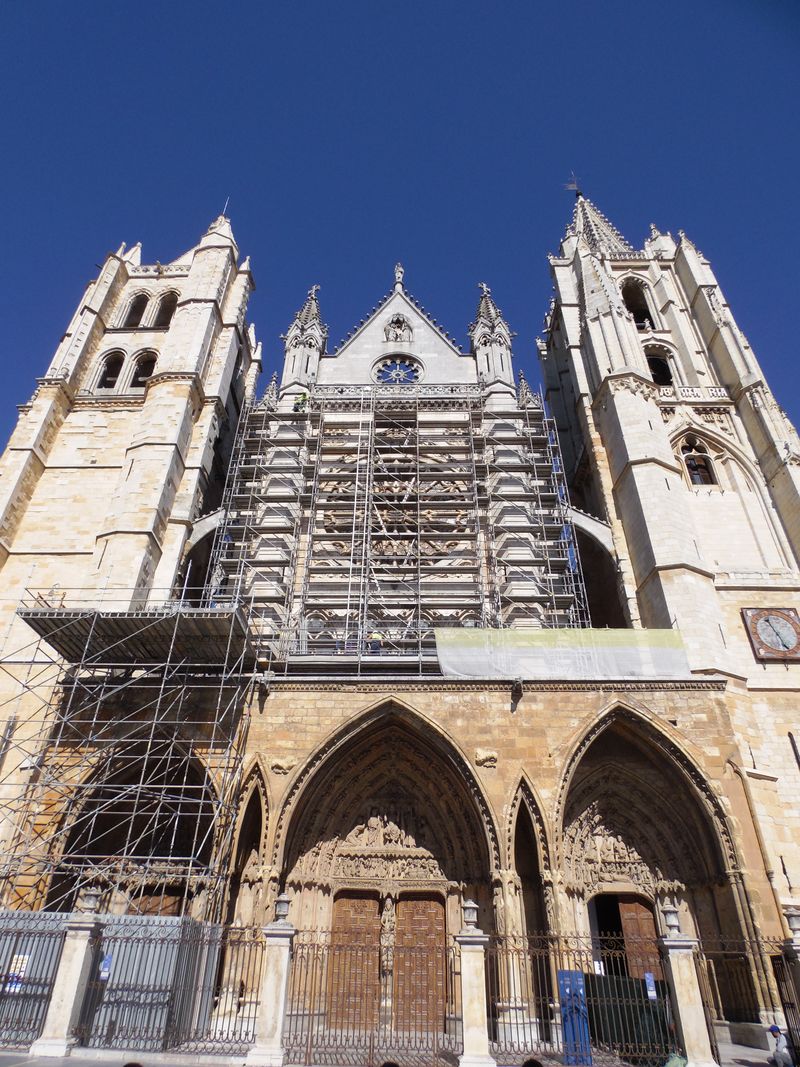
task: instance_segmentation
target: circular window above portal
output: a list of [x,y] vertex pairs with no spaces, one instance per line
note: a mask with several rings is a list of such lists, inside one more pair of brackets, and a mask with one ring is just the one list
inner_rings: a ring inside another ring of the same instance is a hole
[[417,383],[420,379],[422,371],[421,365],[414,359],[403,356],[391,356],[381,361],[374,370],[374,376],[376,381],[381,384],[392,385],[411,385]]

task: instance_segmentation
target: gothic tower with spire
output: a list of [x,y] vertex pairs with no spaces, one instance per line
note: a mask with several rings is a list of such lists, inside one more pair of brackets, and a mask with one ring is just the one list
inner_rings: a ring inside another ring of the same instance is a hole
[[591,602],[614,602],[621,623],[636,628],[671,627],[681,633],[693,672],[725,676],[733,736],[742,744],[749,767],[743,774],[752,804],[763,822],[774,890],[790,898],[800,878],[800,822],[795,805],[800,758],[795,740],[800,676],[800,440],[769,387],[753,351],[734,318],[708,260],[682,231],[676,239],[653,226],[641,249],[634,248],[589,199],[578,193],[573,219],[551,264],[556,293],[539,350],[547,398],[558,423],[573,505],[592,522],[579,535]]

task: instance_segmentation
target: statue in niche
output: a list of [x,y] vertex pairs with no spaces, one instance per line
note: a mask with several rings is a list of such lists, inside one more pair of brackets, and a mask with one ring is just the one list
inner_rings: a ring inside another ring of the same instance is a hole
[[385,340],[390,342],[403,343],[410,343],[413,337],[413,333],[409,321],[402,315],[399,314],[392,317],[387,323],[384,329]]

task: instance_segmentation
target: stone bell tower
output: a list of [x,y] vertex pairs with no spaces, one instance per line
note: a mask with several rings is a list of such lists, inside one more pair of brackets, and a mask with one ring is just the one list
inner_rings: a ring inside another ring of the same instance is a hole
[[800,444],[796,432],[775,401],[750,346],[738,328],[707,260],[682,232],[677,240],[653,227],[641,250],[635,249],[589,199],[578,193],[572,221],[551,264],[556,291],[540,352],[548,399],[557,419],[575,507],[606,524],[614,547],[612,565],[623,616],[633,626],[680,628],[693,668],[741,673],[743,658],[752,661],[740,614],[745,609],[798,603],[798,553],[800,546]]
[[261,351],[245,318],[253,281],[248,260],[241,261],[228,218],[218,217],[196,245],[170,263],[142,264],[140,245],[108,254],[97,278],[89,284],[46,373],[20,418],[0,465],[0,563],[9,600],[26,588],[60,590],[60,600],[71,590],[119,591],[118,599],[164,599],[172,589],[193,522],[218,504],[239,410],[255,386]]

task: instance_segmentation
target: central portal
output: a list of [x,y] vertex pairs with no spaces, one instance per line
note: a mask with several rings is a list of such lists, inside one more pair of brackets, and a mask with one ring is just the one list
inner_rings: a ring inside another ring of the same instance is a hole
[[348,743],[343,740],[312,776],[302,791],[287,834],[283,882],[291,901],[290,918],[299,930],[338,933],[348,924],[344,917],[363,909],[350,925],[363,924],[386,950],[395,945],[430,944],[434,935],[442,943],[461,928],[461,902],[469,896],[478,902],[484,929],[492,929],[491,870],[496,863],[493,833],[484,821],[471,772],[438,734],[427,736],[402,714],[388,711],[364,728]]
[[497,869],[499,847],[478,787],[469,768],[446,740],[402,709],[393,706],[341,739],[298,790],[297,808],[290,813],[283,863],[283,884],[290,899],[289,919],[298,930],[291,969],[288,1043],[309,1063],[335,1063],[341,1049],[363,1056],[363,1062],[432,1064],[457,1054],[461,1038],[459,977],[453,936],[462,928],[462,902],[471,897],[479,904],[479,923],[492,930],[492,870]]

